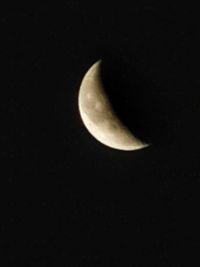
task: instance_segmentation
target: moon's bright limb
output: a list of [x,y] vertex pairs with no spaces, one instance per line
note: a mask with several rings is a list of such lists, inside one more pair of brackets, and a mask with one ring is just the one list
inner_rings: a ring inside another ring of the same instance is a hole
[[84,77],[81,84],[79,93],[78,102],[80,114],[84,124],[93,137],[94,137],[103,144],[115,149],[123,150],[127,151],[141,149],[149,145],[144,143],[135,137],[130,131],[117,117],[107,96],[103,86],[101,78],[100,67],[101,61],[98,61],[91,67]]

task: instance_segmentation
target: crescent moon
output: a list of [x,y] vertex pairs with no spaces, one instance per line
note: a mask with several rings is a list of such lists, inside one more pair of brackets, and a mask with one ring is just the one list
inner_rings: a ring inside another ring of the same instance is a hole
[[144,143],[134,136],[130,130],[126,127],[116,115],[114,111],[110,101],[107,96],[102,82],[100,69],[101,61],[100,59],[91,67],[85,75],[82,81],[79,92],[78,99],[78,105],[80,114],[83,122],[90,134],[100,142],[105,145],[112,148],[120,150],[128,151],[140,149],[144,148],[148,146],[148,144]]

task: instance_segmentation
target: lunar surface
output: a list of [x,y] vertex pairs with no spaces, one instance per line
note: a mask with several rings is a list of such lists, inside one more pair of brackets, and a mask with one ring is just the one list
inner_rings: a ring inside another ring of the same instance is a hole
[[109,100],[103,85],[101,77],[101,61],[98,61],[91,67],[84,77],[81,84],[78,98],[78,102],[80,114],[84,124],[90,134],[94,137],[100,142],[109,147],[116,149],[128,151],[133,150],[141,149],[149,145],[144,143],[135,137],[132,133],[120,120],[116,115]]

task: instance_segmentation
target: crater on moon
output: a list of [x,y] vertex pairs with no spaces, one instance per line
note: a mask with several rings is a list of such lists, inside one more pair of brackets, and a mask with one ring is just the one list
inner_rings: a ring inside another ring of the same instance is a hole
[[95,103],[95,108],[96,110],[101,112],[102,110],[103,112],[103,106],[101,102],[100,101]]

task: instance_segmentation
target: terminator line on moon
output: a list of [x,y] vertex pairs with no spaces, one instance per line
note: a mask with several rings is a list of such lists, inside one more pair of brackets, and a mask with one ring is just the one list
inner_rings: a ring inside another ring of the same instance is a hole
[[84,77],[81,84],[78,99],[78,104],[81,117],[85,126],[92,136],[96,138],[100,142],[109,147],[120,150],[128,151],[141,149],[149,145],[144,143],[134,136],[130,130],[124,125],[116,115],[113,109],[110,101],[107,96],[102,83],[100,69],[101,61],[97,61],[88,71]]

